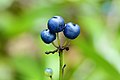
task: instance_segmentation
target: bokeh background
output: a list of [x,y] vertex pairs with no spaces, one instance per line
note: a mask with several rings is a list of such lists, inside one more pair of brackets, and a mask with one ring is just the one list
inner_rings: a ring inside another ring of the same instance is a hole
[[[46,51],[53,50],[55,49],[51,44],[47,45],[40,39],[40,31],[47,28],[47,21],[53,16],[57,15],[61,16],[65,19],[65,23],[70,22],[76,23],[80,25],[81,31],[80,36],[76,39],[71,41],[70,50],[64,52],[65,56],[64,56],[67,66],[65,69],[65,80],[120,80],[120,0],[0,0],[0,80],[49,80],[49,78],[44,75],[45,68],[52,68],[54,72],[53,76],[54,80],[58,80],[58,70],[59,58],[57,53],[48,55],[43,54]],[[61,40],[65,39],[61,35]]]

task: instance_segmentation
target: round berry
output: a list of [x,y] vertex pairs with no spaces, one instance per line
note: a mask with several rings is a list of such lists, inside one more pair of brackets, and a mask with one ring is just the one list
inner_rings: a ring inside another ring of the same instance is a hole
[[71,22],[67,23],[63,32],[65,36],[66,37],[70,39],[74,39],[77,38],[77,37],[80,33],[80,27],[76,24],[72,24],[74,23]]
[[45,75],[49,77],[53,75],[53,70],[50,68],[46,68],[45,71]]
[[63,18],[60,16],[56,16],[52,17],[52,18],[48,20],[48,29],[53,33],[57,33],[63,31],[64,27],[65,27],[65,23]]
[[41,33],[41,38],[44,42],[48,44],[52,42],[56,39],[56,34],[55,33],[51,33],[47,28],[45,31],[44,29]]

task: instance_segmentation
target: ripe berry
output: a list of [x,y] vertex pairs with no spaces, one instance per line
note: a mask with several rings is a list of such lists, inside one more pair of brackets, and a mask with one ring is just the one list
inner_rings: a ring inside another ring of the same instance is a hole
[[53,75],[53,70],[50,68],[46,68],[45,71],[45,75],[49,77]]
[[41,37],[44,42],[48,44],[52,42],[56,39],[56,34],[52,33],[47,29],[45,31],[44,29],[41,33]]
[[80,27],[76,24],[72,24],[74,23],[71,22],[67,23],[63,32],[65,36],[66,37],[70,39],[74,39],[77,38],[77,37],[80,33]]
[[56,16],[52,17],[52,18],[48,20],[48,29],[53,33],[57,33],[63,31],[64,27],[65,27],[65,23],[63,18],[60,16]]

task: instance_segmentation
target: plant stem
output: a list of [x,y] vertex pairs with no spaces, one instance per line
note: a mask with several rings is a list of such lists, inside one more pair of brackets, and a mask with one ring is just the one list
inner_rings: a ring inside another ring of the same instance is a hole
[[70,39],[65,38],[67,39],[66,40],[63,45],[65,47],[69,45],[70,43]]
[[[64,54],[63,56],[63,50],[59,49],[59,80],[63,80],[63,70],[64,72],[63,67],[63,58]],[[60,40],[59,37],[59,33],[57,33],[57,39],[59,47],[61,48]]]
[[63,51],[59,51],[59,80],[63,80]]
[[57,47],[53,41],[52,44],[52,45],[57,48]]
[[60,45],[59,33],[57,33],[57,37],[58,45],[59,47]]
[[52,77],[53,76],[50,76],[50,80],[53,80]]

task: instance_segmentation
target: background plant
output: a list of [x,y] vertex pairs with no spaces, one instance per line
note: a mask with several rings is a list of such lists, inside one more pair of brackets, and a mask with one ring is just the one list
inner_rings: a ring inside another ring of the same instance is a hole
[[44,55],[44,53],[47,49],[50,50],[55,48],[51,45],[45,45],[40,38],[38,34],[39,34],[39,30],[43,30],[44,28],[47,24],[45,24],[48,19],[52,16],[57,15],[63,16],[66,21],[67,22],[71,21],[74,23],[78,23],[81,27],[81,36],[71,42],[70,49],[70,51],[66,52],[65,53],[65,62],[69,67],[66,68],[65,76],[66,80],[120,80],[120,28],[119,24],[120,20],[119,18],[120,14],[120,9],[119,11],[120,5],[120,1],[118,0],[0,0],[0,80],[47,80],[47,77],[45,77],[43,72],[46,67],[53,67],[54,71],[56,75],[52,76],[57,80],[58,78],[58,72],[57,67],[58,69],[57,62],[58,63],[56,59],[58,59],[57,55],[51,56],[53,55],[49,56]]

